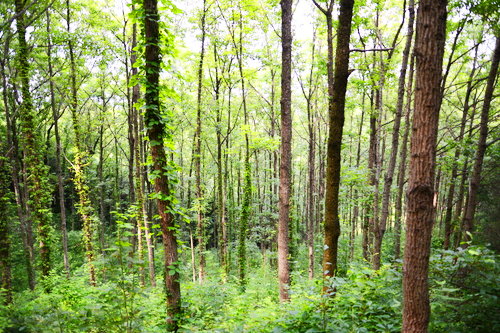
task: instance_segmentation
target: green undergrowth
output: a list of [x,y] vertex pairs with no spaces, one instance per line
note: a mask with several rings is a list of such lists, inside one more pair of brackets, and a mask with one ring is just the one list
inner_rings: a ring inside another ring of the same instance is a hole
[[[279,303],[277,276],[276,270],[266,261],[261,265],[249,268],[248,282],[243,293],[236,276],[228,275],[228,283],[222,283],[214,256],[208,253],[207,277],[202,285],[197,282],[183,282],[182,287],[182,312],[180,332],[309,332],[399,332],[401,328],[402,294],[401,287],[402,279],[401,266],[384,264],[380,271],[374,272],[366,263],[354,262],[343,268],[344,274],[326,283],[335,290],[335,297],[329,298],[321,295],[323,280],[308,280],[306,272],[293,272],[290,289],[291,301],[284,304]],[[99,287],[89,287],[85,266],[74,272],[70,280],[60,275],[54,274],[49,281],[51,293],[45,293],[41,285],[34,291],[15,292],[13,306],[0,307],[0,332],[165,332],[165,302],[162,288],[140,287],[138,276],[137,262],[130,268],[126,259],[120,266],[120,260],[114,263],[115,270],[106,270],[106,282],[102,278]],[[500,332],[500,267],[497,257],[486,248],[471,246],[467,250],[449,251],[435,250],[431,256],[430,279],[432,316],[429,328],[429,332]],[[162,278],[157,278],[158,287],[162,285]],[[188,279],[187,272],[183,281]]]

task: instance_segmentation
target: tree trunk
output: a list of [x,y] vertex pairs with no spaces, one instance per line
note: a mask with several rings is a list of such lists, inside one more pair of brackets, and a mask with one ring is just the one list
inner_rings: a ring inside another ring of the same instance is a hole
[[[323,265],[324,279],[328,280],[337,273],[337,262],[338,240],[340,233],[339,208],[339,197],[341,162],[341,149],[344,120],[345,99],[349,70],[349,46],[354,0],[340,0],[340,7],[339,22],[337,34],[337,45],[335,63],[335,73],[333,69],[333,25],[332,18],[333,0],[329,4],[328,10],[323,9],[315,3],[326,16],[328,37],[328,61],[327,65],[328,77],[328,89],[329,131],[327,151],[326,190],[324,232],[325,232]],[[332,291],[328,282],[323,288],[324,294]]]
[[410,123],[411,105],[413,85],[414,69],[414,62],[415,58],[412,54],[410,65],[409,81],[408,83],[405,122],[405,131],[403,135],[403,140],[400,158],[400,163],[398,173],[398,190],[395,202],[395,210],[394,245],[395,261],[400,259],[401,244],[401,231],[403,211],[402,206],[403,191],[404,187],[406,170],[407,150],[408,139],[409,135]]
[[290,192],[291,158],[292,125],[291,106],[291,65],[292,35],[291,31],[292,13],[292,0],[281,0],[282,16],[282,59],[281,92],[281,149],[280,172],[279,203],[278,244],[278,266],[280,298],[281,303],[290,299],[288,292],[290,281],[289,250],[289,242],[288,235],[290,220]]
[[382,241],[386,230],[386,225],[389,212],[389,202],[392,183],[396,164],[396,160],[399,144],[399,133],[403,106],[405,87],[405,81],[409,55],[412,42],[414,18],[414,1],[410,0],[409,9],[409,15],[407,39],[404,51],[398,84],[398,96],[392,136],[392,145],[390,158],[388,168],[384,178],[384,186],[382,202],[382,212],[379,227],[376,233],[374,251],[373,266],[374,270],[380,270]]
[[488,129],[489,113],[495,87],[495,83],[498,71],[500,60],[500,33],[497,32],[495,48],[493,54],[482,108],[480,124],[480,133],[475,158],[474,166],[471,178],[469,184],[469,189],[467,209],[464,219],[464,229],[465,233],[464,238],[465,243],[464,248],[468,247],[468,242],[472,240],[472,234],[474,231],[474,217],[476,208],[478,189],[479,189],[481,173],[485,153],[488,146],[486,142],[488,134]]
[[442,65],[446,32],[446,0],[420,0],[417,18],[417,34],[415,48],[416,62],[416,75],[415,108],[413,121],[410,154],[410,172],[407,196],[408,200],[407,231],[403,267],[403,315],[402,332],[427,332],[430,314],[430,310],[428,286],[428,273],[431,237],[434,213],[433,201],[436,158],[436,146],[441,94]]
[[20,110],[21,125],[25,147],[24,158],[27,168],[29,182],[24,185],[29,187],[29,205],[31,209],[33,221],[38,227],[38,235],[40,258],[41,273],[42,279],[48,278],[51,269],[50,252],[50,239],[52,215],[50,210],[51,198],[51,192],[47,183],[48,169],[42,158],[43,154],[40,135],[37,130],[38,125],[30,91],[30,66],[28,61],[29,49],[26,40],[26,30],[24,9],[25,3],[23,0],[16,0],[15,4],[18,41],[18,73],[21,85],[22,99]]
[[61,164],[61,145],[58,121],[59,117],[55,102],[54,83],[53,77],[52,58],[51,52],[52,48],[51,32],[50,27],[50,11],[48,8],[46,13],[47,21],[47,34],[48,38],[47,55],[48,66],[50,81],[50,86],[51,106],[54,123],[54,128],[56,143],[56,173],[58,181],[58,185],[60,209],[61,229],[62,234],[63,256],[64,266],[67,277],[69,280],[70,274],[67,240],[67,236],[66,215],[64,191]]
[[9,210],[11,195],[9,187],[10,183],[9,180],[12,169],[10,168],[9,159],[5,157],[9,147],[2,142],[0,146],[0,212],[3,212],[0,215],[0,288],[2,288],[4,300],[4,306],[12,302],[12,279],[10,257],[10,250],[9,215],[5,213]]
[[198,274],[198,282],[203,283],[205,274],[204,243],[204,226],[203,219],[202,204],[201,173],[201,105],[202,89],[203,85],[202,81],[203,77],[203,67],[205,47],[205,37],[206,33],[205,28],[205,23],[207,10],[206,5],[206,0],[203,1],[203,11],[201,19],[201,29],[202,29],[200,57],[198,71],[197,105],[197,125],[195,135],[195,154],[194,158],[196,186],[197,208],[197,220],[198,242],[199,259]]
[[[76,79],[76,67],[73,46],[70,38],[68,44],[70,59],[71,93],[70,108],[72,116],[74,136],[75,136],[75,154],[73,166],[74,172],[74,180],[75,186],[79,199],[77,209],[83,221],[84,237],[84,241],[86,250],[86,254],[89,267],[89,281],[92,286],[96,286],[96,280],[94,262],[94,251],[92,242],[93,224],[92,226],[93,216],[93,210],[89,196],[89,189],[86,183],[85,170],[85,153],[82,148],[81,143],[82,134],[81,136],[80,120],[78,114],[78,105]],[[67,12],[67,30],[70,34],[70,0],[66,0]]]
[[177,244],[177,230],[174,222],[172,198],[173,194],[169,178],[170,171],[168,171],[169,162],[164,149],[164,143],[172,140],[171,136],[166,130],[159,97],[159,77],[161,69],[160,38],[159,24],[160,18],[158,13],[157,0],[144,0],[143,7],[145,12],[144,21],[145,45],[145,69],[144,67],[146,89],[145,98],[145,111],[144,120],[148,134],[155,178],[154,177],[155,194],[163,240],[165,261],[165,285],[167,300],[167,324],[169,330],[178,331],[178,317],[181,311],[181,301],[179,266]]
[[223,183],[224,183],[223,168],[223,158],[222,156],[223,152],[222,123],[222,112],[220,102],[220,90],[222,79],[219,75],[219,60],[217,50],[217,46],[215,43],[214,48],[214,55],[216,76],[215,77],[214,87],[216,111],[216,119],[217,127],[216,125],[217,148],[217,192],[218,204],[219,230],[219,235],[220,259],[222,271],[222,279],[224,283],[227,281],[228,272],[227,251],[227,247],[228,243],[227,234],[225,210],[225,204],[226,200]]
[[25,214],[23,212],[22,192],[20,188],[18,171],[16,157],[18,151],[17,146],[12,138],[12,134],[14,134],[13,128],[15,128],[15,124],[11,123],[7,92],[7,79],[5,71],[5,66],[6,60],[4,57],[1,62],[2,77],[3,97],[5,112],[7,141],[10,154],[9,153],[12,179],[18,216],[20,227],[20,232],[22,240],[29,287],[33,291],[35,287],[35,274],[33,266],[33,249],[29,240],[27,229],[27,222],[25,218]]
[[[151,286],[156,287],[154,260],[154,245],[150,234],[145,196],[144,176],[142,171],[143,159],[143,139],[140,134],[140,114],[135,106],[138,102],[140,97],[140,86],[137,84],[132,87],[132,97],[131,101],[132,113],[133,131],[135,146],[135,187],[137,211],[138,231],[138,238],[140,242],[139,247],[139,259],[142,260],[142,236],[141,229],[144,229],[145,234],[148,257],[149,275]],[[135,50],[130,55],[130,61],[132,66],[131,73],[135,77],[138,73],[137,67],[134,66],[137,60],[137,54]],[[134,22],[132,29],[132,50],[136,49],[137,41],[137,27]],[[145,279],[141,273],[141,281],[144,285],[143,279]],[[135,10],[133,5],[132,10]]]

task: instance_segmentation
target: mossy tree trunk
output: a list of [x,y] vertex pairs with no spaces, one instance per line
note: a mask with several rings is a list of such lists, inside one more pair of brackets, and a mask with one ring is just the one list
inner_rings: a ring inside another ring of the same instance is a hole
[[28,59],[29,53],[29,49],[26,40],[26,30],[24,9],[26,2],[22,0],[15,0],[15,6],[17,18],[18,52],[18,73],[21,86],[22,102],[20,109],[21,123],[25,150],[24,151],[24,161],[26,164],[27,177],[28,181],[29,199],[28,205],[32,214],[33,223],[37,225],[40,257],[41,275],[43,280],[48,277],[51,269],[50,254],[50,233],[52,216],[50,208],[51,198],[51,193],[48,182],[48,167],[44,164],[43,157],[43,145],[41,141],[40,135],[37,130],[38,120],[32,102],[32,98],[30,90],[30,67]]
[[[339,22],[337,34],[337,45],[335,61],[335,72],[333,68],[333,23],[332,19],[333,1],[329,1],[328,8],[324,9],[314,1],[316,5],[326,17],[327,24],[328,54],[327,70],[328,74],[328,89],[329,131],[327,147],[326,192],[325,203],[324,238],[323,276],[327,281],[337,273],[337,262],[338,240],[340,233],[339,208],[339,197],[340,181],[342,136],[344,121],[345,98],[349,73],[349,46],[354,0],[340,0],[340,7]],[[331,292],[329,284],[324,284],[323,293]]]

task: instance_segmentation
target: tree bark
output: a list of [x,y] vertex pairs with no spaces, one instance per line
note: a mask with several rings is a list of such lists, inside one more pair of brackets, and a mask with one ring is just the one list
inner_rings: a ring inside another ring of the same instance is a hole
[[[328,77],[328,87],[329,133],[327,147],[326,191],[324,232],[325,232],[323,265],[324,279],[328,280],[337,273],[337,262],[338,240],[340,233],[339,208],[339,197],[341,162],[341,153],[342,135],[344,122],[345,98],[349,73],[349,46],[354,0],[340,0],[340,7],[339,22],[337,34],[337,45],[335,63],[335,73],[333,69],[333,25],[332,18],[333,0],[329,4],[328,10],[323,9],[315,3],[326,16],[328,39],[328,61],[327,65]],[[324,285],[323,292],[328,293],[332,292],[329,283]]]
[[145,101],[145,112],[144,119],[148,134],[155,178],[154,177],[155,194],[163,240],[165,261],[165,284],[167,300],[167,324],[169,330],[178,331],[178,317],[181,311],[180,302],[181,295],[177,243],[177,230],[174,222],[172,198],[174,194],[171,188],[169,176],[172,171],[169,171],[169,163],[164,148],[164,141],[171,141],[171,136],[166,130],[159,95],[160,90],[159,79],[161,68],[161,59],[159,22],[160,18],[158,13],[157,0],[144,0],[143,4],[145,13],[144,23],[145,43],[145,82],[146,86]]
[[206,6],[206,0],[203,0],[203,11],[201,19],[201,27],[202,31],[201,40],[201,47],[198,71],[197,105],[197,125],[195,135],[195,154],[194,158],[195,170],[196,192],[197,202],[197,220],[198,242],[199,261],[198,270],[198,282],[203,283],[205,274],[204,243],[204,226],[203,219],[202,204],[201,173],[201,124],[202,126],[201,117],[201,105],[202,89],[203,85],[202,81],[203,77],[203,67],[205,48],[205,38],[206,32],[205,25],[207,9]]
[[398,190],[395,202],[395,210],[394,243],[395,261],[400,259],[401,251],[401,232],[403,211],[402,206],[402,202],[406,171],[407,149],[408,139],[409,135],[410,123],[411,106],[413,86],[414,68],[414,62],[415,58],[413,54],[412,56],[410,64],[409,83],[408,81],[405,123],[405,131],[403,135],[403,140],[400,157],[400,163],[398,173]]
[[416,64],[416,79],[415,104],[410,151],[410,172],[407,196],[408,200],[407,229],[403,267],[403,315],[402,332],[427,332],[430,314],[430,310],[428,286],[428,273],[431,237],[434,214],[433,206],[437,135],[441,94],[442,67],[446,30],[446,0],[420,0],[417,18],[417,33],[415,46]]
[[290,192],[291,158],[292,125],[291,106],[291,66],[292,62],[291,58],[292,42],[291,24],[292,20],[292,0],[281,0],[282,16],[282,64],[281,87],[281,149],[280,172],[279,201],[278,244],[278,269],[279,279],[280,301],[284,302],[290,299],[288,292],[290,282],[289,247],[288,231],[290,222]]

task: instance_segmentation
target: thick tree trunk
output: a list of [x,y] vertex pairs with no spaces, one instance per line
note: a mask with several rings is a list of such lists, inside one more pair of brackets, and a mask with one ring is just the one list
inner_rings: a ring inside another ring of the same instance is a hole
[[181,302],[180,281],[176,231],[172,209],[172,201],[171,197],[173,194],[169,180],[168,162],[163,143],[171,140],[170,134],[166,132],[159,96],[159,76],[161,69],[160,39],[159,24],[160,17],[158,13],[157,0],[144,0],[143,5],[145,13],[144,22],[145,44],[145,82],[146,86],[145,101],[145,111],[144,120],[149,138],[153,167],[155,175],[154,182],[156,194],[155,194],[163,240],[165,261],[165,285],[167,300],[167,322],[169,330],[178,331],[178,317],[181,311]]
[[292,42],[291,24],[292,20],[292,0],[281,0],[282,16],[282,52],[281,99],[281,149],[280,172],[279,205],[278,240],[278,266],[280,298],[281,302],[288,301],[290,297],[288,291],[290,280],[289,251],[289,242],[288,235],[290,220],[290,192],[291,158],[292,125],[291,106],[291,66],[292,62],[291,58]]
[[441,94],[442,65],[446,32],[446,0],[420,0],[417,18],[417,34],[415,48],[416,62],[416,80],[415,103],[410,152],[410,174],[407,195],[408,199],[407,228],[403,268],[403,315],[402,332],[427,332],[430,314],[430,310],[428,286],[428,271],[430,251],[430,245],[434,213],[433,201],[437,135]]

